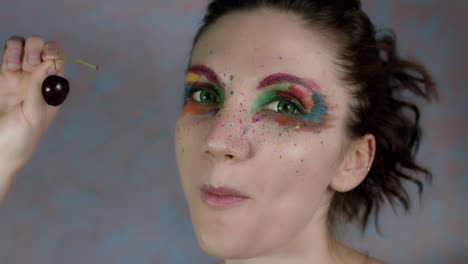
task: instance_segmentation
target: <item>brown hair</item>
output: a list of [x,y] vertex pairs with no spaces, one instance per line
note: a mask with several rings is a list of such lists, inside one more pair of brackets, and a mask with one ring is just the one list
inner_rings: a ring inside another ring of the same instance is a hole
[[414,101],[414,95],[428,101],[437,97],[433,80],[424,66],[414,61],[400,58],[397,53],[396,36],[391,30],[376,32],[375,28],[366,13],[361,10],[360,0],[214,0],[209,5],[202,25],[195,36],[192,49],[202,34],[221,17],[230,13],[251,11],[262,7],[269,8],[282,12],[288,12],[299,16],[310,26],[323,32],[334,41],[337,54],[337,64],[342,73],[343,81],[350,86],[350,93],[355,99],[347,120],[347,131],[351,138],[358,138],[367,134],[374,134],[376,141],[376,154],[368,175],[361,184],[349,192],[335,193],[330,206],[328,217],[330,229],[340,220],[357,221],[364,232],[372,211],[375,217],[375,224],[378,230],[378,213],[386,199],[393,207],[399,202],[407,212],[410,207],[410,198],[404,184],[405,180],[416,184],[420,195],[423,189],[422,179],[417,175],[422,175],[430,182],[432,177],[430,172],[416,161],[415,157],[421,137],[420,112]]

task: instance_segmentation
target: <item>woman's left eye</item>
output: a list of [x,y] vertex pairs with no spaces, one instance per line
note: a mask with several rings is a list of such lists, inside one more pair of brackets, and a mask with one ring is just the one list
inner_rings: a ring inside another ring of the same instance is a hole
[[269,103],[265,105],[266,109],[274,111],[283,114],[289,114],[289,115],[301,113],[300,109],[296,104],[292,102],[287,100],[281,99],[282,100],[277,100]]

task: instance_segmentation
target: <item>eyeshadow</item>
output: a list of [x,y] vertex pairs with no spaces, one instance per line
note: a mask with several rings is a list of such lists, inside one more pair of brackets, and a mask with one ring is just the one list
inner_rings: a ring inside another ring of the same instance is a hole
[[[252,121],[257,122],[265,118],[268,118],[281,125],[291,127],[298,129],[321,129],[333,126],[329,123],[333,118],[329,114],[329,108],[321,89],[315,81],[311,79],[301,78],[291,74],[285,73],[275,73],[266,77],[258,84],[257,89],[260,93],[255,101],[251,111],[253,116]],[[185,88],[186,98],[183,110],[185,112],[197,115],[216,113],[224,102],[224,96],[223,83],[215,72],[210,68],[204,65],[197,64],[189,67],[185,80],[186,84]],[[216,91],[221,100],[220,104],[201,104],[188,100],[187,95],[196,87],[208,87]],[[266,104],[280,100],[288,100],[295,104],[299,114],[286,114],[273,111],[263,111],[261,110]],[[206,81],[201,81],[201,79],[206,79]]]
[[[328,123],[331,119],[328,113],[329,108],[327,105],[324,95],[320,93],[320,87],[311,79],[306,79],[285,73],[276,73],[264,78],[256,88],[261,91],[258,98],[255,102],[251,112],[254,116],[253,121],[256,122],[268,117],[280,125],[297,128],[304,128],[320,129],[332,126]],[[270,103],[280,100],[287,100],[293,102],[300,114],[286,114],[273,111],[261,111],[261,108]],[[294,101],[299,101],[301,105],[297,105]]]
[[[219,80],[215,73],[205,66],[197,65],[189,68],[185,78],[185,88],[184,105],[182,111],[188,113],[196,115],[209,114],[213,114],[217,113],[219,106],[224,103],[224,94],[223,90],[218,87]],[[202,89],[202,88],[214,90],[219,97],[221,103],[217,104],[202,104],[192,101],[189,97],[193,93],[194,89]],[[201,81],[203,77],[206,81]]]

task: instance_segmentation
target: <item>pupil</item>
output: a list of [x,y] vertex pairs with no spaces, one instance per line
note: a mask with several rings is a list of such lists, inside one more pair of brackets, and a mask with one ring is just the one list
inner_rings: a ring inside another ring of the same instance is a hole
[[200,96],[201,102],[206,103],[213,103],[215,100],[214,94],[209,91],[208,91],[205,90],[201,92]]
[[295,109],[294,105],[286,101],[282,101],[278,103],[278,111],[281,112],[285,113],[290,114],[294,113]]

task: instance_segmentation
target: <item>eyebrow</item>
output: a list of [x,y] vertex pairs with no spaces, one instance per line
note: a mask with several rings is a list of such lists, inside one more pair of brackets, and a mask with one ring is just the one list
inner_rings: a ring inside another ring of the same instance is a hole
[[193,65],[189,67],[188,72],[190,72],[194,73],[198,75],[204,76],[207,80],[215,84],[220,87],[222,87],[221,82],[218,76],[213,70],[208,67],[203,65],[197,64],[198,65]]
[[[310,79],[301,78],[291,74],[285,73],[276,73],[268,76],[261,81],[257,87],[257,90],[260,90],[279,82],[285,82],[294,83],[302,86],[312,91],[317,90],[322,90],[314,80]],[[196,74],[204,76],[206,79],[220,87],[223,86],[218,76],[212,69],[207,66],[199,64],[197,64],[189,67],[187,72],[192,72]]]
[[257,90],[260,90],[279,82],[285,82],[294,83],[302,86],[312,91],[319,90],[321,90],[317,83],[314,80],[310,79],[301,78],[291,74],[285,73],[276,73],[270,75],[261,81],[257,87]]

